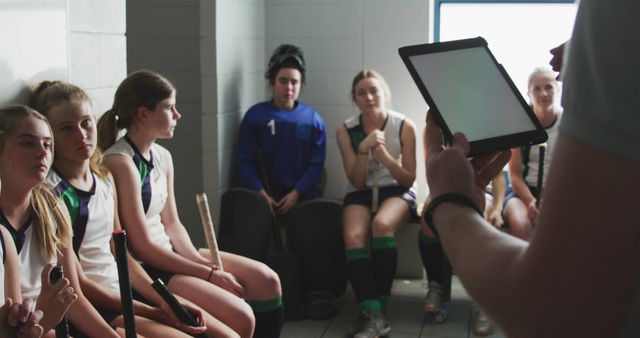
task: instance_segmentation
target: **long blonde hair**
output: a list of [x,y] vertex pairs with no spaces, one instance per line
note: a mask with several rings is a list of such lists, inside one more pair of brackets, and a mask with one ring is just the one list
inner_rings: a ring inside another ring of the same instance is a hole
[[[34,226],[34,233],[38,242],[43,257],[49,260],[55,260],[60,253],[60,248],[69,246],[68,239],[71,238],[72,232],[69,219],[67,213],[61,209],[61,202],[43,182],[32,189],[31,193],[30,204],[35,215]],[[51,132],[51,129],[46,118],[36,111],[26,106],[17,105],[0,108],[0,152],[4,151],[7,139],[14,134],[19,121],[24,118],[31,117],[41,120],[45,123]]]
[[[84,90],[72,84],[59,81],[42,81],[34,88],[31,96],[30,103],[31,107],[45,116],[48,117],[51,109],[57,105],[74,101],[87,102],[91,106],[91,100]],[[102,153],[97,146],[90,159],[90,167],[92,171],[102,178],[108,177],[108,170],[101,164],[102,160]]]

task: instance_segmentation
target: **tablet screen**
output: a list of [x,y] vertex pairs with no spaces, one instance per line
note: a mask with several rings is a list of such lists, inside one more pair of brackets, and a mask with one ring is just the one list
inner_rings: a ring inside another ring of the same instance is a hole
[[536,126],[529,116],[524,112],[522,103],[515,95],[488,52],[484,47],[474,47],[408,56],[420,78],[452,133],[460,131],[464,133],[470,141],[480,140],[535,130]]

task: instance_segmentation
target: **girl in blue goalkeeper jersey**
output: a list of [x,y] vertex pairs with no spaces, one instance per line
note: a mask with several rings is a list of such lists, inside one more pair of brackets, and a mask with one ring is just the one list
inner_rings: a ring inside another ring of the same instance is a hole
[[322,174],[326,153],[326,132],[324,123],[318,112],[298,100],[301,88],[305,81],[305,64],[302,52],[298,47],[290,45],[281,45],[274,52],[270,60],[266,76],[273,89],[273,96],[271,100],[256,104],[247,111],[241,123],[238,135],[238,157],[241,183],[246,187],[259,192],[267,198],[276,215],[283,215],[301,199],[307,199],[318,196],[317,186]]

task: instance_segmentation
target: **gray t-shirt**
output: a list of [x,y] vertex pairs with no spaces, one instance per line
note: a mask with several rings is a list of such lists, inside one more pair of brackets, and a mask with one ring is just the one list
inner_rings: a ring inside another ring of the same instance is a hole
[[561,131],[590,144],[620,155],[633,161],[640,162],[640,113],[638,107],[640,84],[640,26],[636,23],[640,15],[640,1],[613,1],[581,0],[572,37],[566,54],[571,61],[565,64],[564,71],[563,103],[566,113],[562,120]]
[[[565,109],[560,127],[561,131],[585,142],[636,162],[640,162],[640,113],[638,106],[640,87],[640,25],[636,22],[640,16],[640,1],[621,1],[581,0],[573,34],[567,53],[570,62],[566,62],[564,70],[563,105]],[[640,285],[637,285],[633,308],[628,317],[623,333],[620,337],[640,337]]]

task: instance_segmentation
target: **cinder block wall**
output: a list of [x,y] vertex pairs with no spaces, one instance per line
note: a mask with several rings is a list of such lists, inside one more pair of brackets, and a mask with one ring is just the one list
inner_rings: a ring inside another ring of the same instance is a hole
[[[128,69],[152,68],[162,72],[175,81],[178,88],[178,107],[184,115],[173,140],[163,143],[172,151],[176,165],[176,195],[181,217],[196,244],[204,244],[193,194],[201,189],[208,193],[216,224],[221,193],[235,184],[235,149],[238,125],[244,113],[251,104],[267,99],[271,95],[263,75],[268,56],[275,47],[282,43],[293,43],[303,47],[308,65],[308,78],[301,99],[318,109],[327,124],[328,134],[327,179],[326,196],[336,198],[344,197],[346,179],[335,140],[335,130],[347,117],[358,112],[349,99],[350,82],[357,71],[365,67],[377,69],[387,78],[393,93],[393,107],[416,122],[419,140],[427,107],[397,55],[397,48],[404,45],[422,43],[429,41],[429,0],[404,0],[400,3],[381,0],[347,0],[337,1],[315,0],[136,0],[127,2],[127,23]],[[426,194],[422,149],[418,146],[418,180],[422,199]]]
[[430,36],[430,1],[418,0],[391,1],[385,0],[347,0],[337,1],[315,0],[267,0],[266,14],[267,34],[267,54],[279,44],[287,42],[297,44],[304,50],[308,66],[307,84],[300,98],[316,108],[322,115],[328,130],[327,179],[326,196],[342,199],[345,193],[347,182],[335,137],[338,126],[348,117],[359,112],[349,97],[351,82],[356,73],[363,68],[371,68],[377,70],[385,77],[391,88],[394,109],[406,115],[416,123],[418,131],[418,171],[419,195],[423,200],[427,192],[424,171],[424,158],[420,140],[426,112],[426,105],[398,56],[397,49],[402,46],[429,42]]
[[235,159],[234,155],[236,132],[243,112],[253,103],[264,99],[264,83],[262,79],[264,52],[264,0],[165,0],[161,1],[137,0],[127,2],[127,23],[128,69],[152,68],[168,76],[176,85],[178,90],[177,105],[182,117],[173,139],[162,142],[173,154],[175,167],[175,185],[176,199],[181,218],[196,245],[206,246],[194,197],[195,193],[202,191],[207,193],[216,227],[219,213],[219,200],[221,193],[233,185]]
[[[60,64],[51,65],[44,62],[34,62],[29,55],[20,55],[25,52],[25,46],[4,46],[0,50],[0,63],[3,75],[1,87],[4,93],[21,93],[6,100],[16,103],[27,103],[27,88],[42,80],[64,80],[78,85],[87,91],[93,102],[94,113],[101,115],[111,104],[116,87],[126,73],[126,46],[125,39],[126,21],[125,0],[56,0],[45,3],[29,0],[4,0],[1,8],[9,13],[14,10],[20,12],[20,18],[29,24],[34,34],[28,34],[30,40],[23,43],[30,45],[31,51],[62,58]],[[55,17],[60,17],[60,27],[47,27],[48,23],[41,20],[43,15],[54,15],[46,11],[55,11]],[[62,40],[54,44],[49,39],[53,37],[47,30],[55,31],[54,37]],[[13,34],[10,30],[3,26],[3,34]],[[0,102],[2,106],[11,102]],[[48,50],[40,50],[44,45]],[[23,74],[35,74],[31,76]]]
[[87,91],[93,102],[94,113],[99,116],[111,107],[115,90],[120,82],[126,75],[126,12],[124,0],[67,0],[69,67],[69,82],[76,84]]
[[161,73],[171,80],[177,88],[177,107],[182,115],[175,132],[173,139],[158,141],[172,153],[175,171],[174,189],[180,217],[194,239],[202,238],[202,228],[195,201],[195,194],[203,190],[203,168],[201,138],[211,137],[211,133],[203,136],[202,119],[202,99],[200,75],[200,2],[196,0],[172,0],[154,1],[134,0],[127,2],[127,67],[129,72],[141,69],[150,69]]

